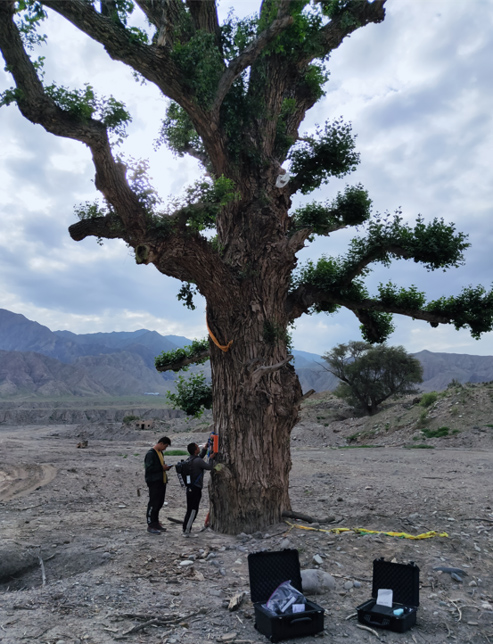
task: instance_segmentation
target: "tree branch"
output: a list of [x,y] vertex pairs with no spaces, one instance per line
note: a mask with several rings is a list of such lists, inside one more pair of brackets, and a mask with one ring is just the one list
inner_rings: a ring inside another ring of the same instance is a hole
[[102,44],[111,58],[122,62],[129,66],[160,88],[163,93],[188,109],[199,109],[193,102],[193,98],[183,82],[182,74],[174,62],[168,47],[144,44],[135,39],[133,34],[117,23],[95,11],[92,5],[84,0],[70,0],[70,2],[60,2],[60,0],[42,0],[42,4],[52,9],[94,40]]
[[159,366],[155,365],[158,372],[172,371],[177,372],[181,370],[182,368],[191,364],[195,364],[197,361],[206,359],[210,357],[210,351],[211,350],[207,349],[191,357],[185,357],[180,360],[167,363],[159,364]]
[[212,113],[218,113],[220,107],[226,95],[234,81],[245,69],[253,63],[267,46],[271,42],[285,29],[294,22],[292,16],[286,16],[271,23],[268,28],[261,33],[254,42],[249,45],[236,59],[232,61],[220,79],[217,90],[212,109]]

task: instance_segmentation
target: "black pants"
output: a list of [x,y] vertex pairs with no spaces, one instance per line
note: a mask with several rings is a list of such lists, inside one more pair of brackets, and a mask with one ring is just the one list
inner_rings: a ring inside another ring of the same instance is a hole
[[155,482],[147,483],[149,491],[149,499],[146,517],[148,526],[154,527],[159,524],[159,512],[163,506],[165,498],[166,486],[163,481],[157,481]]
[[191,486],[187,486],[186,490],[187,510],[183,524],[183,531],[187,533],[191,532],[192,525],[197,515],[202,494],[202,489],[196,486],[192,485]]

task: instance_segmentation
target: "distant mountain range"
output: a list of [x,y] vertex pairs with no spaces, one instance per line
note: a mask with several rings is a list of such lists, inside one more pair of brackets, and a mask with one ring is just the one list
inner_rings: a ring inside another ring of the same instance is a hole
[[[185,337],[172,335],[163,336],[156,332],[142,329],[137,331],[85,334],[77,334],[67,331],[53,331],[19,314],[0,308],[0,397],[23,395],[45,396],[114,396],[152,394],[163,394],[172,387],[176,376],[173,372],[159,373],[154,368],[154,358],[164,351],[169,351],[189,345],[191,340]],[[423,365],[424,381],[421,387],[424,391],[442,390],[454,379],[460,382],[481,382],[493,380],[493,357],[440,353],[424,351],[414,354]],[[324,369],[320,355],[294,350],[294,364],[304,392],[312,389],[316,391],[333,390],[337,385],[337,379]]]

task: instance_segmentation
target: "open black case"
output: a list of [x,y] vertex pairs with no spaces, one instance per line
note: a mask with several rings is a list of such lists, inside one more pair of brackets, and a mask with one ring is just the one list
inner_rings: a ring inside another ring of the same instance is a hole
[[265,551],[249,554],[248,558],[251,598],[254,605],[255,617],[255,628],[273,642],[315,634],[323,630],[324,626],[324,609],[318,605],[306,599],[306,610],[302,612],[279,615],[274,614],[263,606],[280,584],[288,580],[294,588],[303,593],[298,552],[295,548],[281,551]]
[[[416,622],[419,599],[419,568],[412,562],[408,564],[402,564],[387,562],[382,558],[373,561],[373,573],[372,598],[357,607],[358,621],[364,625],[381,628],[398,632],[404,632],[411,628]],[[379,589],[391,589],[393,593],[393,602],[392,607],[381,606],[376,603]],[[402,609],[402,615],[395,615],[394,610]]]

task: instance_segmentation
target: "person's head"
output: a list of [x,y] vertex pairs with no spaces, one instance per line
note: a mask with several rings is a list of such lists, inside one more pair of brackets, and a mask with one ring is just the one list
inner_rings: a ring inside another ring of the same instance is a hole
[[190,443],[187,447],[187,451],[188,451],[190,455],[197,455],[200,451],[200,450],[199,446],[195,443]]
[[164,436],[159,439],[156,444],[155,447],[158,451],[164,451],[171,445],[171,441],[168,437]]

